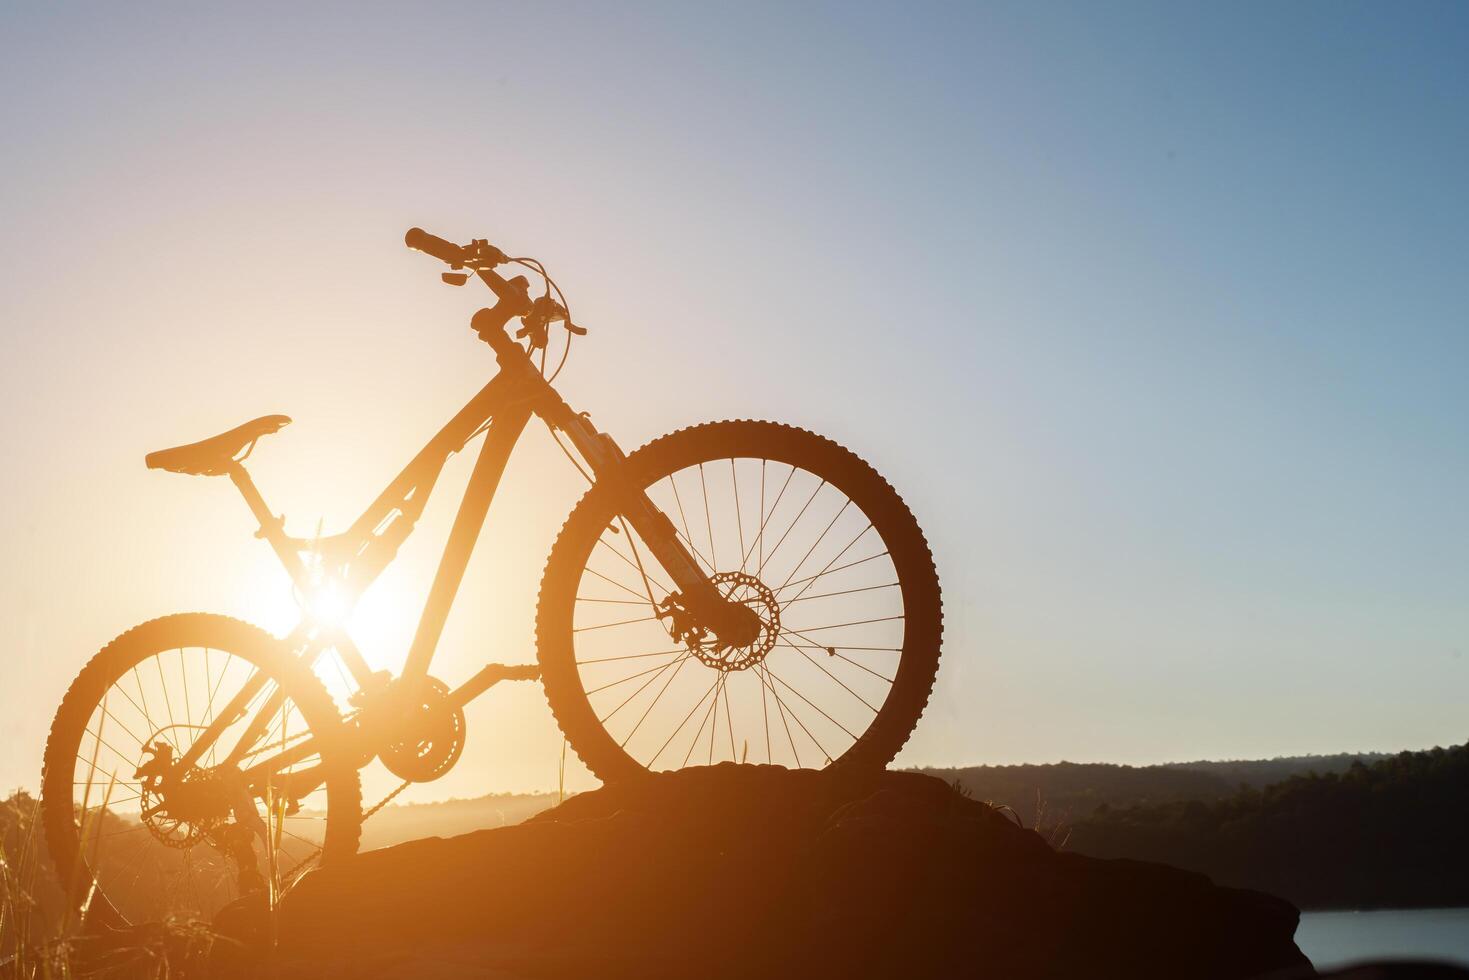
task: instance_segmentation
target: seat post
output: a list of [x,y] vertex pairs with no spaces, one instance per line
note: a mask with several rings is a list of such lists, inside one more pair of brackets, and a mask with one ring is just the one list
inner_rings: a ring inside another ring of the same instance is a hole
[[288,536],[284,533],[284,518],[273,515],[247,471],[240,462],[232,461],[226,470],[232,482],[240,492],[260,526],[255,536],[265,539],[276,553],[293,579],[299,584],[304,581],[304,571],[300,557]]

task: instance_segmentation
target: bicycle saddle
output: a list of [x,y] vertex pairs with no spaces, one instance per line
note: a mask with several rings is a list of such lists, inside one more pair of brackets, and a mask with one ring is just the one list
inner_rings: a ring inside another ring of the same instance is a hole
[[192,475],[223,475],[241,451],[250,448],[261,436],[277,432],[292,420],[282,414],[261,417],[202,441],[150,453],[144,458],[147,468]]

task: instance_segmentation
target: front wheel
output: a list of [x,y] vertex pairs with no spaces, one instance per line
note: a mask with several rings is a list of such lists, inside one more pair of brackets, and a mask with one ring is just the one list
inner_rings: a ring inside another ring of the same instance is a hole
[[681,541],[727,600],[745,604],[760,616],[759,634],[744,646],[727,646],[681,623],[676,586],[629,523],[619,515],[611,487],[595,485],[574,509],[553,548],[542,583],[537,620],[538,651],[548,702],[571,746],[595,774],[607,782],[659,770],[730,760],[819,769],[838,764],[880,767],[890,762],[909,737],[931,693],[940,653],[942,611],[936,570],[924,536],[902,499],[872,467],[848,450],[808,431],[771,422],[727,421],[688,428],[658,439],[627,457],[626,475],[670,520]]

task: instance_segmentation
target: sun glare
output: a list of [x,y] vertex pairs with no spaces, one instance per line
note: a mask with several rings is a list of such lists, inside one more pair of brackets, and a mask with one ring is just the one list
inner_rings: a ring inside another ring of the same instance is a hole
[[340,584],[334,581],[328,581],[323,583],[307,596],[302,604],[302,609],[309,618],[319,625],[330,628],[335,628],[344,626],[352,610],[352,601]]

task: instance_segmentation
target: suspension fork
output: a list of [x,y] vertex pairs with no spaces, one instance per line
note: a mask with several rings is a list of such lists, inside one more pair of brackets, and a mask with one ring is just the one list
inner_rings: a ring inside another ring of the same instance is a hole
[[547,422],[564,432],[591,466],[599,483],[610,485],[619,501],[619,511],[632,525],[657,560],[670,575],[686,607],[699,619],[719,632],[721,626],[731,629],[730,603],[726,601],[687,547],[683,544],[671,519],[654,504],[641,487],[634,486],[627,478],[627,457],[611,436],[597,430],[587,417],[576,413],[553,393],[555,401],[538,409]]

